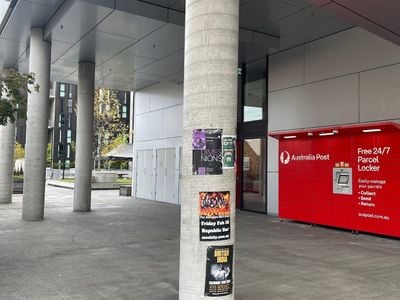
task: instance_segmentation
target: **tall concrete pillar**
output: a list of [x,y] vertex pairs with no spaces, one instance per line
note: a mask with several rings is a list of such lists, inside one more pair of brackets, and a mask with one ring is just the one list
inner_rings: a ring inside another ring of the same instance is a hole
[[93,162],[92,154],[93,148],[93,128],[94,106],[94,91],[95,69],[95,64],[88,62],[79,62],[78,85],[77,116],[76,143],[75,170],[75,180],[74,197],[73,210],[84,212],[90,211],[91,205],[91,182]]
[[[184,81],[183,144],[182,158],[183,168],[182,189],[180,256],[179,296],[181,300],[214,298],[205,293],[207,249],[210,246],[223,246],[234,245],[235,241],[235,173],[234,169],[223,170],[223,175],[193,175],[192,166],[192,129],[223,129],[223,135],[236,135],[237,117],[237,79],[238,57],[239,0],[186,0],[185,43],[185,77]],[[231,196],[230,201],[231,234],[230,239],[211,242],[200,241],[199,230],[199,192],[218,192],[229,191]],[[234,290],[231,294],[219,298],[221,299],[234,299]]]
[[0,204],[12,203],[13,179],[14,159],[15,137],[15,122],[8,122],[7,126],[0,126]]
[[44,216],[45,179],[46,159],[46,153],[48,138],[49,91],[51,47],[50,43],[43,40],[43,28],[34,28],[31,30],[29,72],[36,73],[36,82],[40,87],[40,92],[33,92],[28,95],[25,156],[24,185],[24,190],[22,210],[22,218],[29,221],[42,220]]

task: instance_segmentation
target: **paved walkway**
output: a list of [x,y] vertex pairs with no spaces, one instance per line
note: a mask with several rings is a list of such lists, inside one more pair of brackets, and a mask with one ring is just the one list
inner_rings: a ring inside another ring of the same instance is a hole
[[[178,299],[179,223],[179,206],[117,196],[119,191],[93,191],[93,211],[89,213],[71,213],[73,191],[47,186],[46,219],[42,222],[21,222],[21,195],[15,195],[14,204],[0,206],[0,299],[108,299],[167,300]],[[234,276],[238,300],[288,299],[399,299],[400,291],[400,241],[369,235],[355,236],[348,232],[289,222],[281,222],[276,218],[245,212],[238,212],[237,224],[236,267]]]

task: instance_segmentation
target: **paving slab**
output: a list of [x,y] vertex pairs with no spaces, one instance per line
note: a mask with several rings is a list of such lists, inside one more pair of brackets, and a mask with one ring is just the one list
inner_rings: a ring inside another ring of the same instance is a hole
[[[40,222],[21,221],[21,195],[14,195],[13,204],[0,205],[0,299],[108,299],[167,300],[178,299],[179,231],[180,217],[179,206],[151,201],[118,196],[118,191],[93,191],[93,211],[89,213],[72,213],[73,191],[47,186],[45,220]],[[354,235],[346,231],[286,221],[282,222],[277,218],[238,210],[237,221],[236,267],[234,271],[236,298],[245,300],[290,299],[398,299],[400,294],[400,262],[399,258],[400,240],[366,234]]]

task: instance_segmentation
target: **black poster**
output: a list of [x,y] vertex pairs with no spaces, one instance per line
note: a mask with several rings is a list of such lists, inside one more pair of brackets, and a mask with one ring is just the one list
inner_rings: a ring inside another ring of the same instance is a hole
[[230,191],[226,191],[222,192],[199,192],[200,218],[200,241],[212,241],[225,240],[230,238]]
[[192,148],[193,174],[195,175],[219,175],[223,174],[222,161],[222,129],[194,129],[192,136]]
[[207,249],[206,276],[205,291],[205,296],[215,297],[228,295],[232,293],[233,285],[233,244],[228,246],[209,246]]

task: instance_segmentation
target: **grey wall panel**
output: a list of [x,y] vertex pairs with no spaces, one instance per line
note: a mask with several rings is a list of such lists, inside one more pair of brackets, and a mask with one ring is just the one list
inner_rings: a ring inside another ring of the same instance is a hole
[[360,28],[356,27],[322,39],[306,44],[305,57],[305,78],[306,82],[311,82],[333,77],[340,76],[386,65],[400,62],[400,47]]
[[161,83],[151,87],[150,104],[150,109],[151,111],[165,108],[178,105],[183,103],[183,85],[175,85],[169,84]]
[[304,46],[302,46],[279,53],[270,57],[269,64],[269,91],[273,91],[297,85],[304,84]]
[[400,86],[399,82],[400,76],[400,64],[382,68],[376,69],[366,72],[360,73],[360,118],[362,122],[380,120],[400,118]]
[[136,116],[135,141],[142,141],[158,139],[162,138],[162,110],[148,113]]
[[358,121],[358,75],[356,74],[332,79],[288,89],[269,93],[269,131],[322,126],[345,123],[353,123]]
[[267,177],[268,178],[267,185],[267,210],[268,214],[273,215],[278,215],[278,173],[276,172],[268,172]]
[[163,133],[163,138],[179,137],[182,136],[183,132],[183,105],[177,105],[179,106],[174,106],[163,110],[163,119],[162,123]]
[[268,146],[268,172],[277,172],[278,170],[278,140],[270,137],[267,138]]
[[[135,115],[137,115],[149,112],[150,110],[150,92],[147,91],[147,89],[145,90],[139,91],[135,93],[135,107],[134,112],[135,110]],[[135,119],[136,121],[136,116]]]

